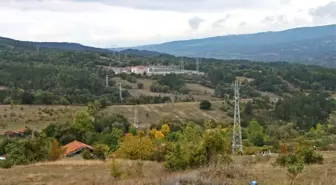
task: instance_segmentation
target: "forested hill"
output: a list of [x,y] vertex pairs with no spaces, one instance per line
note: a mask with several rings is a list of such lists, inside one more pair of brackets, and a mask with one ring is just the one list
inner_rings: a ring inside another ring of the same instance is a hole
[[38,48],[39,50],[46,49],[59,49],[75,51],[84,51],[103,52],[112,52],[110,51],[105,49],[92,47],[82,45],[78,43],[58,42],[38,42],[24,41],[20,41],[8,38],[2,37],[0,37],[0,47],[4,47],[8,46],[12,47],[16,47],[19,49],[37,50]]
[[298,28],[276,32],[267,32],[252,34],[232,35],[190,40],[169,42],[161,44],[136,47],[134,48],[166,53],[180,56],[203,57],[226,59],[246,59],[260,61],[284,61],[325,66],[330,67],[336,67],[336,25],[328,25],[326,26]]

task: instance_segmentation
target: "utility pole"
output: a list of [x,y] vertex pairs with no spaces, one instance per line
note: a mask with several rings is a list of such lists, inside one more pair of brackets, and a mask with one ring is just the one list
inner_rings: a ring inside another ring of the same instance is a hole
[[139,128],[138,113],[137,105],[135,105],[134,114],[134,128]]
[[180,70],[183,71],[184,69],[184,61],[182,59],[180,62]]
[[196,62],[196,71],[199,72],[199,59],[197,57]]
[[39,46],[37,44],[36,47],[37,52],[39,52]]
[[109,79],[107,74],[106,77],[106,87],[109,87]]
[[241,126],[240,123],[240,118],[239,99],[239,95],[240,83],[239,81],[235,81],[234,86],[235,101],[234,118],[233,132],[232,145],[232,152],[233,156],[238,150],[242,156],[243,153],[242,144]]
[[120,103],[124,102],[123,101],[122,93],[122,89],[121,82],[119,82],[119,91]]

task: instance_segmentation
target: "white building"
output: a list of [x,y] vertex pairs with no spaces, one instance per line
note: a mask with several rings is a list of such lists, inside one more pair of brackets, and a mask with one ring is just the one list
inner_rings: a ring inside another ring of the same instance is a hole
[[131,69],[131,73],[140,74],[144,74],[142,73],[147,72],[147,67],[145,66],[132,66]]

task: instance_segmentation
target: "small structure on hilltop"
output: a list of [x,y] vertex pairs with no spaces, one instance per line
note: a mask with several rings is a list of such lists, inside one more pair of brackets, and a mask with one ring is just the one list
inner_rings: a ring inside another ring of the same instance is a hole
[[86,149],[90,151],[93,151],[94,149],[93,147],[88,145],[75,140],[75,141],[72,142],[67,144],[68,145],[65,145],[66,150],[65,153],[64,153],[66,157],[71,157],[82,152],[82,151]]

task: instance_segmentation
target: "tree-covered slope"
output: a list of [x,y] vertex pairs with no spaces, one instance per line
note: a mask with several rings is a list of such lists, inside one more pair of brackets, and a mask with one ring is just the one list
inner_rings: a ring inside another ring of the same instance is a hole
[[82,44],[77,43],[59,42],[38,42],[24,41],[20,41],[8,38],[2,37],[0,37],[0,47],[14,47],[24,49],[34,50],[49,49],[59,49],[75,51],[85,51],[104,52],[109,52],[109,50],[81,45]]

